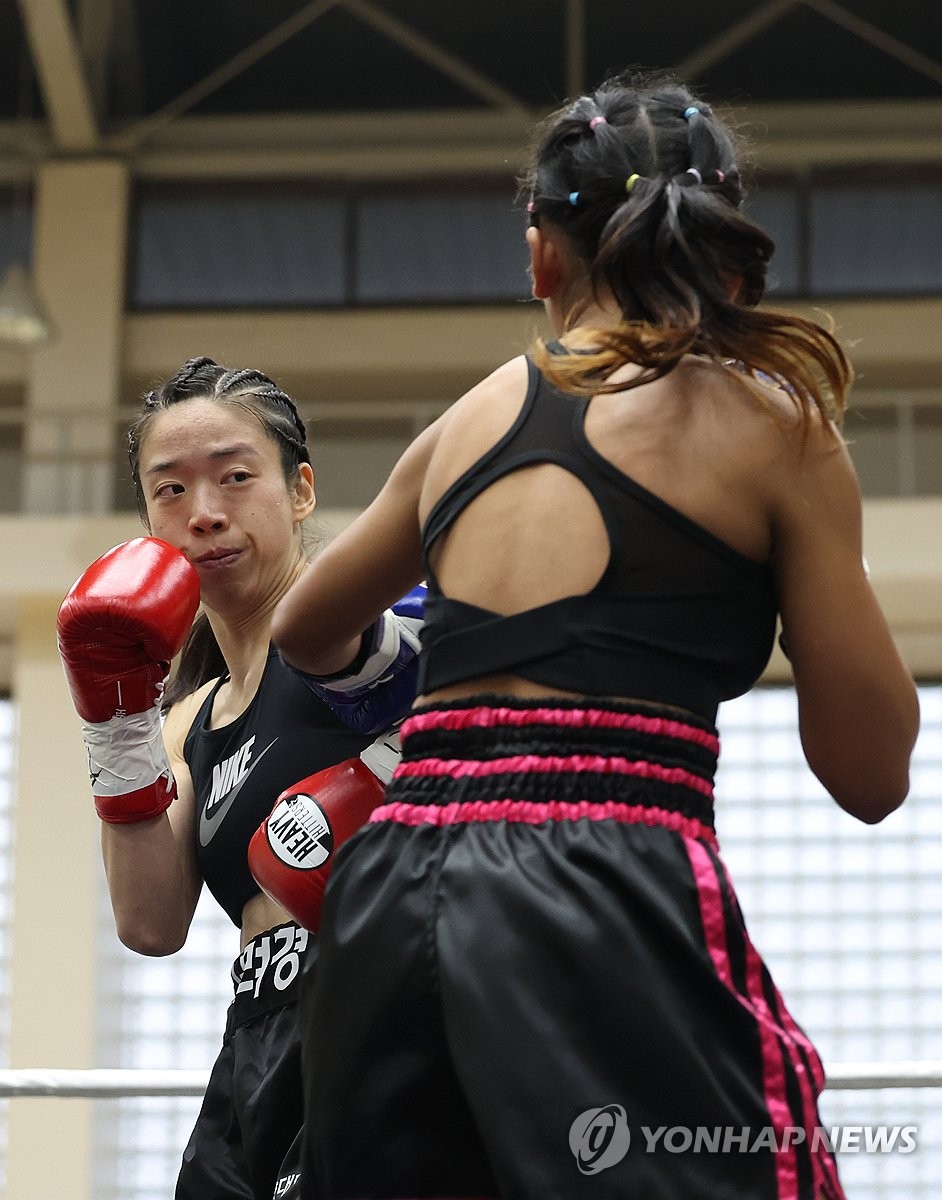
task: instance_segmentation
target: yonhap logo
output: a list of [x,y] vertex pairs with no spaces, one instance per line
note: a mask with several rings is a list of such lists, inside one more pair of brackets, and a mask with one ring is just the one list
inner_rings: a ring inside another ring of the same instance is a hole
[[580,1172],[586,1175],[593,1175],[620,1162],[628,1152],[631,1139],[625,1110],[620,1104],[612,1104],[587,1110],[579,1115],[572,1124],[569,1134],[569,1144]]
[[[918,1125],[809,1127],[795,1126],[734,1127],[730,1126],[650,1126],[642,1124],[633,1128],[641,1136],[634,1140],[635,1154],[680,1155],[788,1154],[803,1144],[812,1155],[847,1153],[909,1154],[917,1149]],[[572,1123],[569,1133],[569,1145],[581,1174],[592,1175],[615,1165],[625,1157],[632,1142],[632,1130],[628,1127],[625,1109],[618,1103],[584,1111]]]

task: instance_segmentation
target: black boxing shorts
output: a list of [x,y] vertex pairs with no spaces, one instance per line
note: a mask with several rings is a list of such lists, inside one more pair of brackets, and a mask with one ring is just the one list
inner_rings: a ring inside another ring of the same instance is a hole
[[197,1121],[184,1154],[174,1200],[291,1200],[298,1188],[298,1139],[303,1120],[297,1005],[300,974],[315,951],[314,937],[292,922],[262,933],[250,942],[233,965],[234,997],[229,1009],[223,1045],[213,1067]]
[[486,699],[417,710],[402,727],[403,758],[382,806],[338,854],[325,898],[317,973],[304,981],[300,1004],[307,1120],[301,1182],[305,1200],[495,1196],[527,1200],[844,1200],[833,1157],[817,1136],[822,1067],[812,1045],[788,1012],[746,930],[713,828],[713,778],[718,750],[715,728],[696,718],[645,705]]

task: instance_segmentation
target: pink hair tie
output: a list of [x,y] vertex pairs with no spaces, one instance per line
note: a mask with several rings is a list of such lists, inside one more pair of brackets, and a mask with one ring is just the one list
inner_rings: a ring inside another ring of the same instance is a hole
[[588,123],[590,129],[594,130],[597,125],[602,124],[607,124],[607,120],[603,115],[599,115],[592,118]]

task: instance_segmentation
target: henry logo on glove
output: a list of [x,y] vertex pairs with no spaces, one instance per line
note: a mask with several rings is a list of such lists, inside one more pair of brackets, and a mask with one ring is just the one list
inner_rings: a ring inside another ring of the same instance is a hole
[[265,828],[269,846],[278,859],[289,867],[306,870],[319,868],[327,861],[334,847],[334,838],[328,818],[313,796],[305,793],[296,793],[281,799],[268,818]]

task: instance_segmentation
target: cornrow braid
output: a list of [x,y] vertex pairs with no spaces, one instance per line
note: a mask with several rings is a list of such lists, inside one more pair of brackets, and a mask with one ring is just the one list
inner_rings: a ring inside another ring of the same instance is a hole
[[298,455],[298,461],[311,462],[306,442],[306,426],[293,400],[268,377],[256,369],[227,370],[216,384],[216,393],[221,396],[255,396],[269,404],[277,406],[288,414],[288,426],[278,423],[272,425],[271,431],[290,445]]
[[167,396],[179,394],[181,399],[190,394],[201,394],[209,384],[212,369],[217,368],[217,364],[209,357],[199,357],[188,360],[160,387],[149,392],[143,397],[142,407],[146,409],[165,406]]
[[229,369],[206,355],[188,360],[166,381],[143,397],[140,415],[128,430],[128,452],[132,480],[141,517],[146,523],[146,503],[141,485],[139,469],[141,447],[150,425],[158,413],[189,399],[203,398],[242,405],[258,419],[267,433],[279,447],[282,466],[286,479],[295,478],[300,463],[311,463],[310,453],[306,441],[306,428],[294,401],[267,376],[257,369]]
[[[132,479],[142,520],[147,524],[146,501],[140,479],[140,461],[141,449],[150,427],[159,414],[177,404],[193,399],[206,399],[229,405],[238,405],[254,416],[278,448],[282,472],[289,483],[297,478],[300,463],[311,463],[304,423],[293,400],[267,376],[255,369],[228,369],[206,355],[188,360],[166,381],[143,397],[139,416],[128,431],[128,451]],[[163,693],[162,706],[164,711],[206,682],[223,674],[227,666],[206,614],[202,612],[197,617],[183,647],[175,670]]]

